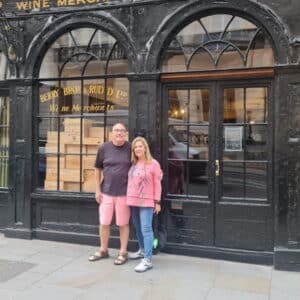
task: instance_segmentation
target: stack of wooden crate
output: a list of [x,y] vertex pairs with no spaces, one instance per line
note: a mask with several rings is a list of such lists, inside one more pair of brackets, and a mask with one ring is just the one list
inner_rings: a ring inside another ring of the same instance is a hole
[[[88,192],[95,192],[94,169],[94,164],[97,151],[99,144],[104,141],[104,129],[101,127],[93,127],[94,121],[85,119],[82,120],[82,144],[80,144],[80,119],[69,118],[64,120],[64,131],[59,132],[59,145],[58,142],[58,131],[49,131],[47,135],[47,143],[45,148],[46,156],[46,170],[45,189],[50,190],[80,191],[80,181],[82,184],[82,190]],[[58,174],[58,157],[57,153],[60,153],[59,158],[59,187],[57,186]],[[80,174],[80,163],[82,163],[82,174]]]

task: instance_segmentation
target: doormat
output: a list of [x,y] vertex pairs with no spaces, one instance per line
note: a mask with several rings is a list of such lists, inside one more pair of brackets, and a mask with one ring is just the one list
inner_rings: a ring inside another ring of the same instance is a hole
[[0,276],[0,282],[5,282],[27,271],[35,266],[36,266],[36,264],[19,261],[14,261],[2,259],[0,259],[0,271],[1,269]]

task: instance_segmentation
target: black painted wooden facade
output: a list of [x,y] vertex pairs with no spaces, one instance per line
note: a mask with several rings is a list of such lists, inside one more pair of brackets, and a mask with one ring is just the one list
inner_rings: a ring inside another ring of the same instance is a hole
[[[267,86],[270,92],[271,143],[267,144],[271,159],[268,187],[269,203],[255,203],[246,206],[242,203],[225,203],[217,201],[220,184],[211,176],[209,184],[214,192],[197,206],[191,202],[180,216],[175,216],[175,224],[186,221],[189,231],[170,226],[165,251],[174,253],[270,264],[279,269],[300,270],[300,163],[300,22],[299,18],[300,2],[296,0],[274,1],[227,0],[223,1],[193,0],[176,1],[150,0],[146,1],[116,1],[71,7],[57,7],[14,12],[14,1],[7,1],[7,7],[3,6],[1,18],[1,49],[9,58],[10,78],[0,82],[0,96],[10,96],[10,116],[9,181],[8,188],[0,188],[0,225],[6,236],[30,239],[35,238],[98,245],[98,210],[92,193],[45,191],[37,188],[37,164],[35,160],[37,129],[35,118],[37,93],[36,84],[42,60],[47,50],[57,37],[68,30],[82,26],[96,27],[111,34],[125,49],[129,67],[128,77],[130,90],[129,104],[129,129],[130,137],[142,132],[148,139],[155,157],[166,167],[166,111],[165,102],[168,89],[176,88],[187,89],[201,86],[209,89],[217,100],[221,88],[230,86],[241,87],[250,82],[250,86]],[[257,78],[227,78],[222,80],[211,77],[201,80],[199,76],[195,80],[181,78],[171,81],[163,80],[161,66],[163,53],[176,33],[195,18],[221,13],[235,14],[263,27],[271,38],[275,61],[271,74]],[[165,227],[174,219],[169,203],[174,200],[181,203],[183,199],[170,199],[164,194],[165,202],[160,222]],[[220,135],[216,137],[209,151],[214,154],[220,146]],[[117,232],[114,228],[111,246],[117,246]],[[212,160],[209,164],[210,176],[214,170],[215,166]],[[220,132],[217,123],[212,130]],[[135,247],[133,240],[129,248]],[[188,236],[195,230],[195,236]],[[182,243],[186,237],[189,243]]]

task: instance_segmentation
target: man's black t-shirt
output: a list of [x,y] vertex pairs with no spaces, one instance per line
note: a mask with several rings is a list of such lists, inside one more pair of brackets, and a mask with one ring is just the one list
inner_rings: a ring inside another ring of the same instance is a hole
[[108,142],[104,143],[99,147],[95,163],[95,168],[103,169],[103,180],[101,186],[101,192],[107,195],[114,196],[125,196],[127,191],[128,172],[131,165],[131,144],[127,141],[121,146],[115,146],[112,142]]

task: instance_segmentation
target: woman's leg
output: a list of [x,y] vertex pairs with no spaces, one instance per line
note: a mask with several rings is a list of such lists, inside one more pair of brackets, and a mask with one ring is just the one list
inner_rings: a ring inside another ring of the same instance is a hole
[[153,215],[153,208],[149,207],[140,207],[140,221],[141,231],[143,236],[144,252],[144,258],[150,260],[151,262],[152,258],[153,242],[154,237],[152,225]]
[[139,245],[139,249],[144,250],[144,242],[143,235],[141,230],[140,213],[140,207],[133,207],[135,206],[131,207],[131,213],[132,221],[134,225],[136,235]]

